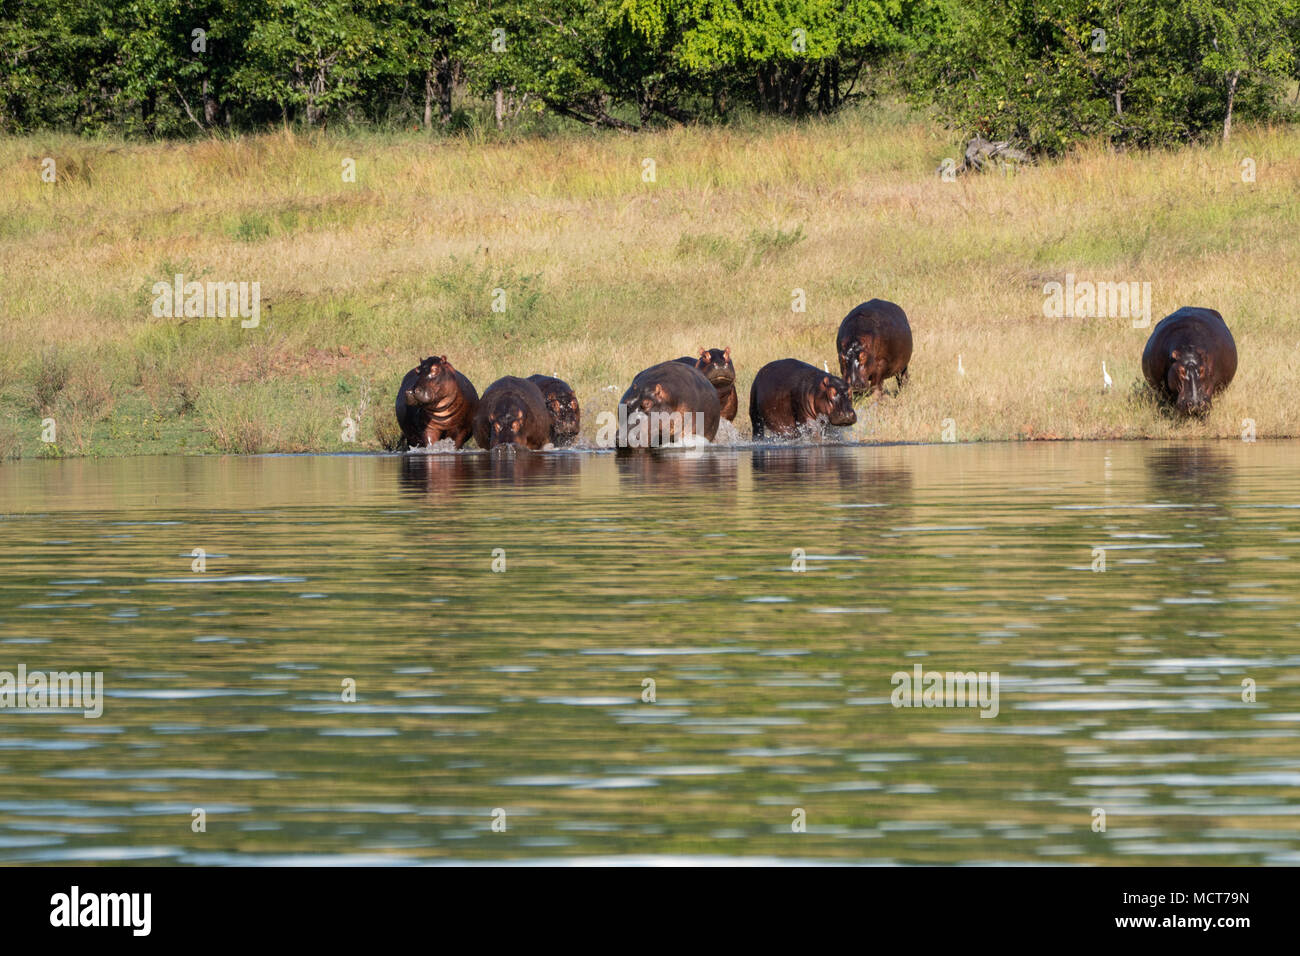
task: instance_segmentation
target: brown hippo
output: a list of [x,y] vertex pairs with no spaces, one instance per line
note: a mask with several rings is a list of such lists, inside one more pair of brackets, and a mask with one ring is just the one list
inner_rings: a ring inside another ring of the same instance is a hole
[[552,420],[544,397],[538,386],[529,380],[507,375],[492,383],[484,392],[473,423],[473,431],[476,443],[483,449],[492,449],[499,446],[516,445],[535,450],[541,449],[549,442]]
[[478,393],[467,377],[452,367],[445,356],[430,356],[405,374],[398,391],[395,410],[405,449],[431,445],[445,438],[452,438],[456,448],[461,448],[471,435],[472,424],[479,400]]
[[1147,382],[1162,400],[1173,403],[1178,412],[1185,415],[1208,415],[1213,396],[1232,382],[1237,366],[1237,354],[1233,338],[1220,313],[1212,309],[1196,307],[1183,307],[1158,322],[1144,348],[1142,367]]
[[560,379],[539,374],[529,376],[528,380],[538,386],[543,395],[552,418],[550,433],[550,442],[558,447],[568,445],[573,442],[580,430],[580,410],[577,398],[571,387]]
[[783,359],[768,363],[760,369],[751,387],[749,411],[754,439],[761,439],[768,430],[782,437],[792,436],[804,423],[830,424],[834,426],[848,426],[856,423],[856,415],[852,406],[850,389],[844,380],[796,359]]
[[913,346],[910,326],[903,310],[894,303],[879,299],[873,299],[854,308],[842,322],[837,335],[837,349],[842,377],[856,394],[869,391],[879,395],[887,378],[896,377],[900,389],[905,382]]
[[649,447],[682,440],[687,434],[713,441],[719,428],[720,404],[716,389],[698,368],[676,361],[669,361],[648,368],[638,374],[620,400],[618,446],[623,447]]
[[738,400],[735,388],[735,371],[728,348],[722,349],[700,349],[698,359],[687,356],[676,359],[677,362],[691,365],[701,371],[715,388],[718,394],[721,410],[721,417],[729,421],[734,421],[738,408]]

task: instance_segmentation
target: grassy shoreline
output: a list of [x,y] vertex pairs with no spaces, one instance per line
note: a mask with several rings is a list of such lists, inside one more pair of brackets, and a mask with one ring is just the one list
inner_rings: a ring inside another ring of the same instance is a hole
[[[1248,418],[1261,439],[1300,433],[1300,130],[1242,129],[1231,144],[1133,155],[1091,149],[1015,174],[940,180],[935,168],[958,147],[948,132],[906,113],[875,106],[821,121],[480,142],[405,135],[272,135],[176,144],[101,143],[58,137],[0,138],[0,142],[0,457],[378,450],[392,433],[392,401],[400,376],[423,354],[446,353],[481,389],[501,374],[557,373],[579,391],[586,439],[637,370],[705,346],[731,346],[741,393],[740,432],[748,436],[747,387],[761,364],[788,355],[835,368],[834,333],[842,316],[859,302],[876,295],[902,304],[914,328],[915,349],[908,388],[860,409],[855,440],[937,442],[950,419],[956,440],[1239,438]],[[1155,408],[1141,387],[1140,354],[1148,333],[1125,318],[1045,318],[1043,285],[1069,274],[1081,281],[1151,282],[1153,323],[1182,304],[1217,307],[1233,330],[1241,360],[1237,378],[1204,422],[1176,422]],[[261,283],[261,325],[244,330],[237,319],[153,317],[151,286],[178,273],[188,280]],[[41,182],[41,160],[54,157],[58,180]],[[46,418],[56,421],[57,442],[40,440]],[[356,182],[342,181],[343,160],[356,160]],[[346,417],[358,422],[355,442],[342,440]],[[1255,182],[1241,181],[1244,158],[1255,162]],[[796,288],[806,296],[806,312],[790,309]],[[654,183],[643,179],[646,158],[654,160]],[[1115,384],[1102,390],[1102,360]]]

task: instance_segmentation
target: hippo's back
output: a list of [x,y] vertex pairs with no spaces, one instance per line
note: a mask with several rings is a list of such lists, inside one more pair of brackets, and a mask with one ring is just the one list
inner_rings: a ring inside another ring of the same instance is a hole
[[460,371],[456,369],[455,376],[463,395],[470,407],[469,416],[472,420],[475,411],[480,400],[480,396],[471,381]]
[[814,385],[825,372],[799,359],[787,358],[767,363],[758,372],[751,387],[751,403],[756,399],[761,403],[776,394],[788,394],[804,386]]
[[706,394],[716,396],[716,390],[704,374],[697,369],[693,363],[684,358],[661,363],[643,370],[636,375],[620,401],[626,403],[645,388],[661,383],[667,392],[678,402],[689,403],[693,408],[700,407],[698,402],[705,401]]
[[839,333],[839,340],[843,342],[859,334],[867,334],[894,339],[901,343],[905,341],[909,352],[911,345],[911,334],[910,325],[902,308],[895,303],[876,298],[863,303],[854,308],[842,321]]
[[406,394],[418,382],[421,370],[417,367],[411,369],[404,375],[397,392],[395,403],[395,410],[399,423],[404,424],[409,413],[409,407],[406,401]]
[[1210,385],[1221,387],[1229,383],[1235,374],[1237,363],[1235,341],[1222,315],[1216,310],[1203,307],[1183,307],[1159,321],[1151,333],[1143,352],[1142,365],[1144,376],[1153,388],[1162,388],[1171,360],[1171,354],[1176,349],[1193,347],[1201,349],[1213,357],[1213,368],[1216,381]]
[[715,438],[721,417],[721,407],[716,388],[698,368],[673,359],[656,365],[639,372],[620,400],[621,404],[631,407],[637,398],[656,385],[661,385],[668,398],[665,404],[669,410],[685,414],[699,412],[703,413],[704,432],[703,437],[710,441]]

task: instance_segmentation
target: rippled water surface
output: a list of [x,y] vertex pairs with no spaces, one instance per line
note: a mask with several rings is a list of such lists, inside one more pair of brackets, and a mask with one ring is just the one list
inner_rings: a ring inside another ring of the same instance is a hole
[[[605,454],[190,458],[15,463],[0,466],[0,671],[103,671],[104,711],[97,720],[73,711],[0,710],[0,862],[350,863],[555,859],[1095,863],[1300,863],[1300,445],[1264,442],[1182,446],[1149,443],[719,449],[624,459]],[[925,670],[998,673],[1000,710],[892,707],[892,675],[919,663]],[[205,550],[206,571],[192,571],[194,548]],[[206,811],[206,832],[194,832],[194,809]]]

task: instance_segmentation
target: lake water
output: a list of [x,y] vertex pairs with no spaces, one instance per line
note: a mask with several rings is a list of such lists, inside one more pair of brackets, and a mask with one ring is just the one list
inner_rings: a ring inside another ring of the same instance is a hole
[[[0,709],[0,863],[173,862],[177,863],[675,860],[1300,864],[1300,444],[1223,442],[728,448],[621,459],[605,453],[28,461],[0,466],[0,670],[103,672],[103,715],[92,720],[73,710]],[[893,707],[894,673],[924,671],[998,674],[997,716],[969,707]]]

